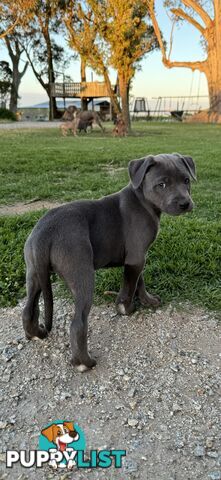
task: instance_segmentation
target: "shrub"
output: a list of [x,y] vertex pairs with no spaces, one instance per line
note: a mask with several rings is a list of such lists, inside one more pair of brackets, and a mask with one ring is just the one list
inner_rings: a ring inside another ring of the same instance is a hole
[[5,108],[0,108],[0,120],[9,120],[16,121],[16,115],[12,112],[9,110]]

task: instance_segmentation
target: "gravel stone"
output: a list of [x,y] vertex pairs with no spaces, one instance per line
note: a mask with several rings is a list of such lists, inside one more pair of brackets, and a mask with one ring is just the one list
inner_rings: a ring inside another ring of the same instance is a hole
[[194,455],[197,457],[203,457],[205,454],[205,448],[202,446],[198,445],[194,450]]
[[208,456],[212,458],[218,458],[218,453],[215,451],[208,451],[207,453],[207,457]]
[[206,447],[208,448],[212,448],[213,446],[214,441],[213,438],[209,437],[211,438],[207,438],[205,444],[206,442]]
[[5,429],[7,426],[7,422],[1,421],[0,422],[0,429]]
[[134,419],[128,419],[128,425],[131,427],[136,427],[138,424],[139,423],[138,420]]
[[215,472],[208,473],[210,474],[208,475],[211,480],[221,480],[221,472],[217,471],[213,471]]

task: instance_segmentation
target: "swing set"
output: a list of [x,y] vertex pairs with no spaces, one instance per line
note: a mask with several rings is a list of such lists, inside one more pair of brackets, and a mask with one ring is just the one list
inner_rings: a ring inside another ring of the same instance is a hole
[[192,76],[190,88],[189,95],[179,96],[181,95],[173,96],[166,96],[152,97],[151,101],[146,98],[142,97],[136,97],[132,102],[132,118],[134,119],[142,117],[159,119],[163,117],[177,120],[182,121],[184,116],[190,115],[194,113],[198,112],[205,108],[202,104],[204,102],[208,99],[208,95],[200,95],[201,75],[200,71],[198,82],[196,94],[193,94],[194,76],[194,72],[192,72]]

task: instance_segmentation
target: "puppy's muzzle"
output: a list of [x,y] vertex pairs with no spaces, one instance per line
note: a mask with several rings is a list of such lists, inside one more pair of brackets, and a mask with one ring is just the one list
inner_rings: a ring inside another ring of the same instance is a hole
[[182,211],[188,211],[193,208],[193,206],[190,201],[187,201],[180,203],[179,206]]

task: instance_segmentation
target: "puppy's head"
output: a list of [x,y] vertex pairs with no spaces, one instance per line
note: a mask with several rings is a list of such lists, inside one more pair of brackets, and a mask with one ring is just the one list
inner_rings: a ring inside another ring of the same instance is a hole
[[74,428],[74,426],[72,422],[65,422],[62,424],[53,424],[48,427],[45,429],[43,429],[41,433],[51,442],[55,444],[59,450],[65,450],[66,445],[73,442],[78,440],[79,439],[79,435],[78,434]]
[[129,164],[129,173],[132,185],[134,189],[142,193],[145,201],[153,203],[151,204],[160,211],[172,215],[178,215],[189,212],[193,209],[193,202],[190,195],[190,183],[191,179],[196,180],[195,171],[195,164],[191,157],[176,153],[172,154],[163,154],[145,157],[137,160],[132,160]]

